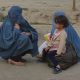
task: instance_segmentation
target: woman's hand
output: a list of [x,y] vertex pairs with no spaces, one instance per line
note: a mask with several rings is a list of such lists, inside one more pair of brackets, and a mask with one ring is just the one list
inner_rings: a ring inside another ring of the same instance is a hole
[[19,30],[20,28],[21,27],[17,24],[15,24],[15,28]]
[[30,36],[32,34],[29,32],[25,32],[27,33],[25,34]]
[[48,51],[50,48],[50,47],[48,47],[44,49],[46,50],[44,51]]
[[32,34],[29,32],[22,32],[21,34],[27,35],[30,36]]
[[26,32],[22,32],[21,34],[26,34]]

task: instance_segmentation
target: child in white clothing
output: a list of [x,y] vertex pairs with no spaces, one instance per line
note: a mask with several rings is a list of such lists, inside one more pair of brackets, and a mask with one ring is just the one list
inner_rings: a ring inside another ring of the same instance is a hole
[[56,25],[55,23],[56,29],[53,35],[51,35],[48,42],[47,41],[47,46],[43,51],[43,59],[42,57],[43,61],[46,57],[54,64],[53,70],[54,68],[54,73],[58,73],[62,71],[62,70],[58,62],[59,61],[57,61],[55,56],[60,56],[60,55],[65,53],[66,49],[66,45],[64,44],[66,44],[67,34],[64,29],[65,28],[67,27],[69,23],[68,19],[64,16],[58,16],[54,18]]

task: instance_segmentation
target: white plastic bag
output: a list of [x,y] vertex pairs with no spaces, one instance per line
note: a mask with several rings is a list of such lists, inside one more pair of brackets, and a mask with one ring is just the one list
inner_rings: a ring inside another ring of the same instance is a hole
[[42,54],[43,49],[47,47],[47,41],[43,42],[43,43],[39,48],[39,55],[43,55]]

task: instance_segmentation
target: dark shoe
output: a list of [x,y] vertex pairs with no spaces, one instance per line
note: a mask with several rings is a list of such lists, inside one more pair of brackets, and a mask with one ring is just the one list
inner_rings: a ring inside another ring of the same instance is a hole
[[22,63],[28,62],[26,60],[21,57],[12,57],[11,59],[17,62],[24,62]]
[[20,61],[25,63],[26,62],[28,61],[26,60],[21,58]]
[[58,74],[62,72],[62,69],[60,68],[54,68],[54,74]]

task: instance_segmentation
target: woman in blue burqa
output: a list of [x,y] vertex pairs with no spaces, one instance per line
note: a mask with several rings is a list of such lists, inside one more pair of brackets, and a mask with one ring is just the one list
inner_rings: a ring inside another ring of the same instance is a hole
[[38,38],[38,34],[36,30],[30,26],[28,22],[23,18],[22,13],[22,8],[21,8],[18,6],[15,6],[11,7],[11,8],[8,13],[8,15],[4,21],[0,29],[0,57],[1,57],[8,61],[9,63],[17,65],[22,65],[24,64],[24,60],[22,58],[26,53],[30,53],[32,56],[36,56],[38,53],[38,44],[37,46]]
[[[77,53],[78,59],[80,59],[80,38],[77,33],[73,27],[71,23],[69,25],[65,30],[66,31],[68,36],[67,37],[67,38],[73,45]],[[64,12],[56,12],[53,17],[54,18],[56,16],[65,15],[66,16]],[[51,33],[53,34],[55,29],[55,25],[54,20],[53,18],[53,23]]]

